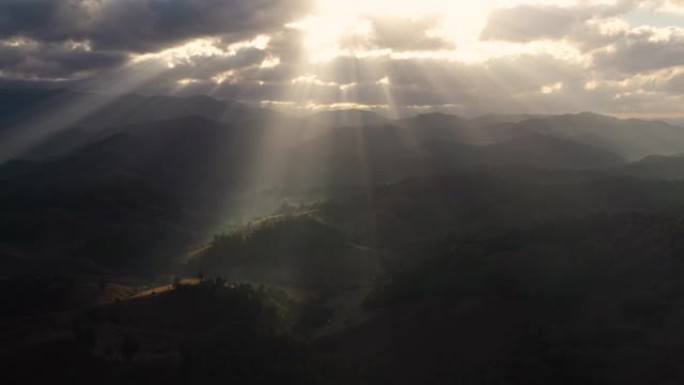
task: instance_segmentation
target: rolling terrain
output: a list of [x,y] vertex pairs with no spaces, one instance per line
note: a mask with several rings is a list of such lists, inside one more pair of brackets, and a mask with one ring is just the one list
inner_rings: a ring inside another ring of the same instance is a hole
[[[79,383],[169,383],[208,382],[327,384],[440,384],[456,378],[463,384],[664,384],[684,382],[681,323],[684,198],[684,128],[659,122],[620,119],[588,113],[572,115],[490,115],[472,119],[437,113],[396,120],[365,111],[337,111],[297,117],[205,97],[190,98],[86,95],[67,92],[23,91],[0,114],[2,143],[6,160],[0,167],[0,291],[4,310],[0,319],[0,356],[4,372],[33,383],[58,380]],[[59,103],[75,99],[94,107],[70,116]],[[17,142],[48,129],[45,140]],[[63,117],[48,125],[48,111],[61,111]]]

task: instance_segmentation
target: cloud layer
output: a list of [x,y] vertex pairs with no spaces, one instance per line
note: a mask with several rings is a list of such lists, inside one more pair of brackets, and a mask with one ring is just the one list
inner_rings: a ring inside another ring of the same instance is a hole
[[[86,88],[108,92],[117,91],[189,95],[204,94],[256,104],[301,109],[364,107],[404,113],[439,109],[465,114],[496,112],[567,112],[593,110],[605,113],[670,117],[684,115],[684,3],[678,0],[662,1],[621,0],[612,2],[586,0],[554,2],[507,1],[505,7],[492,0],[487,7],[449,6],[449,12],[436,12],[415,2],[415,11],[398,14],[365,13],[363,8],[341,15],[320,15],[315,0],[6,0],[0,2],[0,85]],[[653,20],[669,21],[666,27]]]

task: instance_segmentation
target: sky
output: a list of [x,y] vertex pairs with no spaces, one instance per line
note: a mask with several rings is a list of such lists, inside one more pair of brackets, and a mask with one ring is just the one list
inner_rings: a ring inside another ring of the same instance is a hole
[[0,87],[42,87],[75,89],[114,94],[132,92],[145,94],[204,95],[260,106],[303,112],[361,107],[392,115],[439,111],[475,116],[488,113],[566,113],[590,111],[626,117],[684,119],[684,0],[561,0],[557,1],[497,0],[460,1],[449,0],[0,0]]

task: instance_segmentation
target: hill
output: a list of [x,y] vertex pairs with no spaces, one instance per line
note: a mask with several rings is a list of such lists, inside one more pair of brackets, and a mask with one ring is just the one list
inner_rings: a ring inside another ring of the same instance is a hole
[[418,136],[438,140],[449,141],[472,145],[487,145],[507,141],[532,132],[510,122],[484,118],[469,120],[453,115],[441,113],[431,113],[396,121],[397,125],[405,128],[411,133]]
[[[339,110],[318,112],[301,120],[266,109],[248,107],[236,102],[218,100],[205,96],[188,97],[127,95],[103,95],[60,90],[55,91],[37,90],[4,90],[0,91],[0,159],[4,161],[20,156],[33,158],[60,155],[78,146],[103,139],[118,127],[151,123],[195,116],[239,126],[279,127],[294,130],[305,126],[314,132],[324,131],[322,127],[355,127],[360,129],[375,126],[393,125],[402,128],[401,136],[407,139],[446,141],[479,146],[495,144],[534,134],[557,137],[616,154],[633,161],[649,155],[673,155],[684,151],[684,131],[681,127],[663,122],[633,119],[623,120],[591,113],[552,116],[538,115],[486,115],[472,120],[441,113],[432,113],[394,121],[371,111],[361,110]],[[287,135],[282,135],[279,140],[287,140]]]
[[[238,216],[242,205],[238,203],[255,173],[250,174],[255,148],[261,141],[262,131],[238,128],[201,118],[185,118],[139,126],[131,126],[108,138],[82,147],[56,159],[36,162],[17,161],[0,166],[0,179],[6,187],[0,193],[4,215],[0,222],[3,240],[24,250],[32,257],[58,259],[70,256],[97,261],[107,266],[145,266],[161,258],[167,259],[204,238],[207,230],[226,220],[230,213]],[[254,202],[243,210],[250,210],[259,203]]]
[[663,122],[633,119],[622,119],[587,112],[578,114],[556,115],[487,115],[473,119],[465,119],[457,116],[439,113],[428,114],[398,121],[399,126],[424,130],[435,139],[456,141],[461,143],[483,145],[497,143],[532,134],[551,136],[602,149],[628,159],[634,160],[653,154],[671,155],[684,151],[684,128]]
[[371,126],[388,124],[391,120],[384,117],[377,113],[367,110],[349,109],[347,110],[340,110],[324,111],[316,113],[308,117],[308,119],[317,123],[333,127],[348,127]]
[[519,126],[544,134],[567,139],[607,150],[631,160],[635,160],[650,155],[659,154],[666,155],[680,153],[684,150],[684,128],[657,121],[649,121],[634,119],[624,120],[592,113],[581,113],[573,115],[562,115],[530,120],[519,123]]
[[226,277],[231,280],[244,280],[252,282],[267,282],[275,284],[298,287],[317,288],[366,283],[382,272],[381,255],[377,252],[354,243],[348,235],[340,230],[320,222],[313,217],[315,211],[308,214],[293,214],[264,219],[256,223],[226,234],[217,235],[209,247],[188,262],[187,266],[181,266],[186,272],[209,271]]
[[655,179],[678,180],[684,178],[684,156],[680,155],[668,156],[655,155],[646,157],[638,161],[634,162],[618,167],[612,171],[617,174],[643,178]]
[[624,162],[619,156],[600,149],[540,134],[527,135],[494,144],[480,146],[466,145],[457,141],[439,137],[434,131],[404,128],[390,125],[380,126],[339,128],[302,144],[295,151],[294,160],[304,160],[301,164],[290,168],[301,171],[302,180],[308,177],[311,182],[320,184],[339,183],[371,184],[397,181],[412,176],[449,174],[475,168],[520,166],[563,169],[597,169],[615,165]]
[[504,171],[494,171],[489,173],[477,173],[446,177],[414,178],[390,185],[380,186],[322,204],[319,209],[322,218],[351,234],[362,243],[375,247],[402,250],[418,241],[441,236],[449,232],[483,231],[492,226],[516,228],[567,218],[574,218],[601,213],[608,214],[631,212],[682,213],[684,209],[684,184],[679,182],[650,181],[590,174],[581,177],[575,174],[560,175],[551,171],[545,179],[541,173],[534,178],[528,178],[521,174],[508,174]]
[[0,162],[16,157],[42,158],[48,156],[61,155],[81,145],[105,138],[118,128],[123,126],[142,125],[155,122],[181,119],[194,116],[221,122],[229,122],[236,125],[248,124],[261,125],[282,119],[284,125],[289,125],[292,119],[272,111],[247,107],[239,103],[219,100],[205,96],[182,97],[164,96],[145,96],[133,94],[111,95],[84,93],[63,90],[55,91],[29,90],[8,90],[0,89],[0,102],[3,106],[0,115]]
[[379,383],[412,384],[418,382],[436,384],[456,377],[467,383],[638,384],[655,380],[679,382],[684,374],[677,362],[666,357],[684,341],[679,325],[682,319],[681,265],[678,261],[684,249],[680,234],[683,229],[681,217],[627,214],[562,221],[522,230],[496,230],[448,237],[428,244],[413,253],[407,262],[393,274],[370,301],[379,316],[363,324],[319,340],[319,344],[337,360],[347,360],[361,378],[373,378]]

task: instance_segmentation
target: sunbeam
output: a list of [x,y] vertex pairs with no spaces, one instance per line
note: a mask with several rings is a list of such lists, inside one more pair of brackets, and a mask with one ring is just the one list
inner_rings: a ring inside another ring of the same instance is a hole
[[[84,82],[78,93],[65,92],[59,97],[50,101],[39,114],[28,118],[15,125],[9,127],[3,133],[4,137],[0,146],[0,160],[6,160],[19,155],[25,154],[45,141],[65,130],[83,125],[106,125],[106,122],[87,121],[90,117],[112,105],[123,95],[134,92],[143,85],[153,81],[164,74],[169,69],[160,65],[143,65],[134,61],[127,66],[97,80]],[[120,114],[119,118],[125,117],[127,111],[123,110],[115,113]],[[129,106],[128,108],[138,109],[140,106]]]

